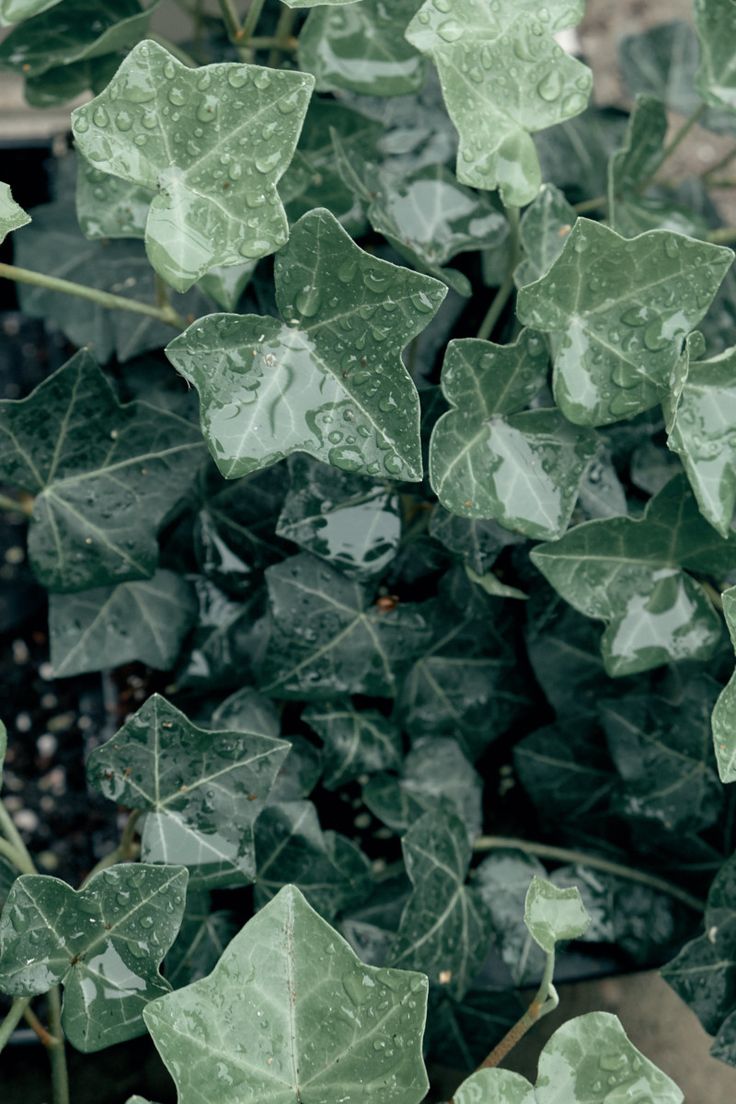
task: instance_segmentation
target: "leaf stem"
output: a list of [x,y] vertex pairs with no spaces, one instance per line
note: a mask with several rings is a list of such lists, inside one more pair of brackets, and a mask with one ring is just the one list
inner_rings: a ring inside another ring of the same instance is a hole
[[0,508],[7,511],[20,513],[30,517],[33,510],[33,499],[30,497],[23,501],[14,499],[6,495],[0,494]]
[[543,976],[538,990],[526,1011],[488,1055],[478,1068],[494,1068],[499,1065],[530,1029],[543,1017],[556,1009],[559,1003],[558,995],[552,983],[555,964],[555,950],[548,952]]
[[60,990],[58,986],[54,986],[48,994],[50,1027],[55,1041],[48,1049],[51,1064],[53,1099],[54,1104],[69,1104],[70,1098],[65,1042],[61,1019],[61,1001]]
[[242,32],[240,38],[240,42],[244,45],[249,45],[252,36],[260,19],[265,4],[265,0],[251,0],[248,11],[242,25]]
[[686,118],[669,143],[665,145],[660,155],[654,163],[648,175],[639,185],[639,191],[643,191],[654,178],[664,164],[679,147],[695,125],[699,122],[707,109],[707,105],[702,103]]
[[9,264],[0,263],[0,276],[15,282],[27,284],[66,294],[70,294],[94,302],[107,309],[128,311],[144,315],[181,330],[186,328],[186,321],[169,305],[159,307],[106,292],[102,290],[44,274]]
[[48,1048],[58,1043],[58,1039],[49,1033],[35,1013],[29,1003],[23,1013],[23,1017],[34,1032],[38,1037],[44,1046]]
[[16,867],[24,873],[33,874],[38,873],[35,865],[3,801],[0,799],[0,832],[4,835],[7,842],[0,840],[0,844],[6,844],[0,850],[13,862]]
[[502,848],[519,850],[527,854],[556,861],[582,865],[605,872],[624,879],[646,885],[679,901],[695,911],[704,912],[705,902],[663,879],[651,874],[587,853],[544,844],[519,838],[496,836],[479,836],[474,843],[474,851],[488,851]]
[[604,195],[600,195],[573,205],[575,211],[579,214],[584,214],[590,211],[607,208],[608,202],[608,198]]
[[238,45],[242,44],[243,32],[243,28],[233,0],[219,0],[219,5],[222,18],[228,37],[233,44]]
[[520,212],[518,207],[508,207],[507,212],[510,228],[510,247],[506,274],[477,333],[477,338],[485,340],[490,339],[494,329],[502,314],[505,307],[515,288],[514,273],[520,258],[519,239],[519,232]]
[[736,242],[736,227],[724,227],[712,231],[708,236],[708,242],[719,244],[730,244]]
[[134,856],[135,851],[134,842],[137,826],[141,814],[141,810],[133,810],[130,814],[122,833],[119,846],[99,860],[83,880],[80,889],[84,888],[97,873],[114,865],[118,862],[130,861]]
[[293,37],[293,30],[296,18],[296,11],[285,7],[281,11],[275,31],[275,41],[268,58],[268,65],[275,68],[279,63],[281,50],[281,43],[290,41]]
[[284,38],[279,38],[275,36],[250,37],[249,45],[253,50],[274,49],[282,53],[289,52],[295,52],[298,47],[298,39],[292,36],[288,36]]
[[14,1000],[8,1012],[0,1025],[0,1053],[4,1048],[18,1024],[23,1017],[26,1009],[30,1003],[31,997],[22,997]]

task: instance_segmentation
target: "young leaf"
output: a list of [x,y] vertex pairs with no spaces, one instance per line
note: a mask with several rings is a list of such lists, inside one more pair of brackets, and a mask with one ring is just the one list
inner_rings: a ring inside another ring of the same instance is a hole
[[461,819],[440,806],[436,811],[423,815],[402,838],[403,857],[414,890],[404,910],[390,960],[393,965],[419,969],[428,974],[431,983],[446,986],[449,993],[459,999],[465,994],[486,957],[490,935],[490,916],[479,894],[465,885],[472,854],[472,847]]
[[448,347],[442,373],[442,392],[454,408],[440,418],[432,433],[429,464],[431,485],[445,508],[463,516],[490,518],[535,539],[554,539],[565,532],[574,508],[584,470],[598,447],[592,433],[573,429],[556,409],[523,410],[546,383],[547,351],[540,336],[525,330],[514,345],[500,346],[478,339],[454,340]]
[[592,74],[583,64],[566,54],[554,39],[554,33],[579,23],[585,6],[577,0],[556,0],[540,9],[534,0],[502,0],[493,7],[483,0],[450,0],[438,7],[433,0],[426,0],[406,30],[406,39],[421,52],[431,56],[437,66],[447,107],[461,137],[457,171],[459,181],[481,189],[499,188],[505,206],[523,206],[534,200],[541,183],[541,172],[531,133],[554,125],[584,111],[592,85]]
[[573,424],[604,425],[649,409],[664,397],[671,372],[679,360],[682,340],[704,316],[734,258],[731,250],[662,230],[648,231],[628,241],[600,223],[581,218],[576,222],[559,257],[545,276],[519,291],[517,311],[524,324],[553,335],[554,394],[561,411]]
[[158,694],[153,694],[108,742],[94,751],[87,761],[88,784],[111,800],[146,812],[142,835],[142,855],[145,861],[167,862],[174,857],[189,868],[192,882],[197,888],[248,884],[255,876],[253,825],[263,807],[290,746],[284,741],[261,735],[232,731],[201,730]]
[[324,745],[323,751],[324,785],[329,789],[335,789],[361,775],[396,769],[400,766],[402,757],[401,737],[398,728],[380,713],[372,710],[355,710],[349,700],[309,706],[302,715],[302,719],[320,736]]
[[0,245],[4,241],[7,234],[29,223],[31,218],[14,200],[12,196],[10,186],[0,181]]
[[158,570],[148,581],[124,583],[111,588],[100,588],[71,595],[51,595],[49,605],[50,660],[57,678],[106,669],[137,661],[159,670],[170,670],[175,664],[182,640],[195,621],[197,605],[191,586],[184,578],[169,571]]
[[520,223],[520,241],[523,252],[523,259],[517,267],[514,276],[518,288],[522,287],[539,279],[546,274],[560,254],[568,236],[577,219],[577,214],[560,190],[551,184],[544,184],[532,204],[526,209]]
[[[454,1096],[455,1104],[538,1104],[538,1098],[531,1084],[520,1074],[508,1070],[496,1068],[492,1069],[480,1069],[459,1086]],[[574,1104],[571,1100],[565,1104]]]
[[73,111],[72,126],[80,151],[96,168],[156,192],[149,209],[146,225],[146,249],[155,270],[178,291],[184,291],[216,265],[239,265],[275,251],[288,239],[288,223],[275,186],[292,158],[314,82],[308,74],[224,62],[192,70],[153,41],[140,43],[125,60],[107,89],[91,102]]
[[724,573],[736,565],[736,549],[732,543],[721,540],[703,520],[682,476],[672,479],[650,503],[642,519],[616,518],[590,521],[572,529],[559,541],[539,546],[531,552],[532,561],[561,596],[583,614],[605,621],[607,626],[602,639],[602,653],[607,673],[614,677],[644,671],[664,663],[686,659],[709,659],[720,637],[720,621],[702,587],[686,571]]
[[285,321],[261,316],[212,315],[195,323],[165,349],[174,366],[199,391],[203,431],[219,468],[225,478],[235,478],[271,464],[298,450],[347,471],[419,482],[422,472],[419,431],[419,399],[414,385],[400,358],[400,350],[428,324],[446,295],[446,288],[435,280],[370,256],[354,244],[331,213],[319,208],[305,215],[292,229],[290,242],[276,257],[276,299]]
[[263,692],[276,697],[330,699],[343,694],[359,693],[392,697],[396,693],[397,678],[426,643],[429,633],[421,607],[401,603],[394,609],[382,609],[367,588],[346,579],[331,567],[308,555],[302,554],[267,569],[266,575],[273,625],[266,653],[260,668],[260,682]]
[[667,113],[662,101],[650,96],[639,95],[630,118],[623,146],[612,155],[608,169],[608,202],[609,220],[613,229],[625,236],[636,234],[638,227],[638,209],[641,202],[641,192],[657,171],[661,160],[668,127]]
[[146,1023],[160,1053],[176,1083],[181,1104],[191,1104],[212,1097],[213,1085],[224,1104],[251,1097],[265,1104],[313,1104],[345,1097],[371,1104],[418,1104],[428,1089],[421,1048],[427,1000],[427,980],[415,973],[364,966],[343,939],[310,907],[296,888],[289,885],[251,920],[233,940],[210,976],[156,1002],[146,1012]]
[[524,914],[524,922],[530,934],[539,947],[548,954],[553,952],[558,941],[577,939],[584,935],[590,925],[590,918],[584,906],[579,890],[575,887],[567,888],[560,888],[534,874],[526,896]]
[[58,983],[64,984],[63,1023],[65,1035],[77,1049],[90,1053],[145,1033],[141,1012],[148,1002],[171,989],[169,983],[158,973],[158,966],[175,939],[183,916],[188,874],[182,867],[123,864],[98,872],[82,890],[75,891],[64,882],[46,875],[22,875],[13,884],[0,920],[0,990],[14,996],[42,994]]
[[[712,716],[713,740],[720,779],[724,783],[736,782],[736,671],[721,693],[715,705]],[[736,587],[730,587],[722,593],[721,598],[725,618],[733,646],[736,650]]]
[[697,76],[697,87],[705,102],[716,107],[726,106],[736,110],[736,74],[734,70],[734,48],[736,44],[736,30],[732,0],[694,0],[695,23],[700,44],[700,64]]
[[310,13],[299,37],[299,65],[316,76],[317,89],[327,91],[350,91],[365,95],[388,97],[403,96],[419,90],[424,82],[425,60],[402,38],[407,25],[422,0],[392,0],[390,5],[381,0],[362,0],[335,10],[321,4]]
[[0,401],[0,479],[35,496],[29,536],[29,560],[38,579],[51,591],[69,592],[153,575],[158,561],[157,531],[184,498],[202,461],[202,446],[195,427],[183,419],[137,401],[121,407],[107,379],[86,351],[81,351],[38,386],[27,399]]

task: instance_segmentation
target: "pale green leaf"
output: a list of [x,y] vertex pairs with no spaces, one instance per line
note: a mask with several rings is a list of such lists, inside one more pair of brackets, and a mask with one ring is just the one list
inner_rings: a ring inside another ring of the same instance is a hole
[[544,184],[536,198],[524,213],[520,223],[520,241],[524,256],[514,273],[515,282],[519,288],[540,279],[549,269],[561,253],[566,239],[577,219],[577,214],[560,190],[551,184]]
[[0,26],[13,24],[30,18],[56,5],[61,0],[0,0]]
[[[508,1070],[495,1069],[480,1069],[460,1085],[454,1095],[455,1104],[537,1104],[537,1098],[531,1084],[521,1075]],[[574,1104],[571,1100],[564,1104]]]
[[217,1093],[218,1104],[238,1104],[251,1098],[265,1104],[322,1104],[339,1099],[359,1100],[364,1104],[418,1104],[428,1089],[421,1048],[427,997],[427,980],[414,973],[364,966],[343,939],[310,907],[296,887],[288,886],[250,921],[228,947],[211,975],[154,1003],[146,1012],[146,1023],[160,1053],[177,1084],[180,1104],[197,1104]]
[[651,96],[639,95],[636,100],[622,147],[613,154],[609,161],[608,172],[608,214],[611,227],[625,236],[631,236],[637,232],[638,210],[641,203],[641,192],[656,173],[661,161],[668,125],[667,114],[663,102]]
[[399,768],[402,757],[401,735],[397,727],[388,719],[375,710],[355,709],[348,700],[308,706],[301,717],[323,740],[322,758],[324,773],[323,784],[329,789],[334,789],[362,775]]
[[293,228],[289,244],[276,256],[276,300],[285,321],[263,316],[212,315],[197,322],[167,346],[167,355],[177,369],[199,392],[204,433],[221,473],[232,479],[271,464],[298,450],[350,472],[419,481],[422,474],[419,431],[419,398],[411,378],[401,362],[400,350],[426,327],[446,295],[446,288],[435,280],[370,256],[355,245],[331,213],[319,208],[302,217]]
[[482,575],[478,574],[470,567],[466,565],[466,571],[469,579],[476,585],[481,587],[485,593],[492,597],[508,598],[520,600],[526,600],[528,596],[523,591],[516,587],[503,583],[501,579],[492,572]]
[[146,249],[152,265],[176,290],[184,291],[216,265],[241,265],[277,250],[288,238],[288,223],[276,186],[293,156],[313,86],[313,79],[307,74],[225,62],[190,70],[154,41],[140,43],[124,61],[110,85],[90,103],[76,109],[71,117],[74,135],[81,152],[98,169],[155,192],[146,222]]
[[736,111],[736,66],[733,61],[736,50],[736,15],[732,0],[694,0],[695,23],[700,44],[700,64],[697,76],[697,87],[704,100],[714,107],[726,106]]
[[590,924],[590,920],[577,887],[561,888],[534,874],[526,896],[524,915],[524,922],[533,939],[548,954],[554,951],[555,945],[558,941],[577,939],[584,935]]
[[640,413],[657,404],[666,392],[669,377],[680,356],[682,340],[703,318],[733,260],[733,251],[667,231],[649,231],[629,241],[601,224],[581,218],[575,223],[561,253],[545,276],[520,290],[517,305],[518,318],[527,325],[552,335],[555,398],[563,414],[576,425],[603,425]]
[[14,201],[9,184],[0,182],[0,245],[4,241],[7,234],[31,222],[31,217]]
[[[724,784],[736,782],[736,673],[734,673],[717,700],[712,715],[713,740],[720,779]],[[736,587],[730,587],[721,594],[724,615],[733,646],[736,650]]]
[[438,6],[434,0],[426,0],[408,27],[405,37],[420,51],[432,57],[438,69],[447,107],[461,138],[456,172],[461,183],[484,189],[499,188],[505,205],[522,206],[534,200],[543,179],[531,133],[555,125],[584,111],[592,86],[592,74],[583,64],[566,54],[554,39],[554,33],[579,23],[585,6],[580,0],[556,0],[541,9],[535,0],[501,0],[493,6],[485,0],[445,0]]

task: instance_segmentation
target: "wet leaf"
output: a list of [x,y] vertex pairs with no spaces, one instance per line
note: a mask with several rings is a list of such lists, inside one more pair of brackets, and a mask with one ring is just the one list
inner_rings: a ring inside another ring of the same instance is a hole
[[107,380],[86,351],[82,351],[39,385],[27,399],[0,402],[0,479],[35,496],[29,536],[29,557],[36,576],[49,590],[67,592],[152,576],[158,561],[157,531],[185,497],[202,462],[202,448],[196,429],[183,419],[138,402],[121,406]]
[[271,737],[236,731],[201,730],[158,694],[153,694],[107,743],[93,752],[87,762],[88,785],[116,803],[145,811],[141,844],[144,861],[165,862],[176,856],[177,861],[189,868],[192,884],[199,888],[247,884],[255,879],[253,824],[265,804],[280,767],[288,752],[288,743]]
[[419,481],[422,472],[419,433],[419,399],[414,385],[399,356],[399,351],[428,324],[447,292],[439,282],[372,257],[354,244],[331,213],[316,209],[300,219],[276,261],[276,299],[285,321],[258,316],[214,315],[200,320],[168,345],[166,352],[176,369],[199,391],[203,431],[220,470],[227,479],[243,476],[299,450],[348,472]]
[[[736,672],[722,691],[715,705],[712,717],[713,740],[720,779],[724,783],[736,782]],[[721,598],[725,618],[733,646],[736,650],[736,587],[730,587],[722,593]]]
[[231,943],[211,975],[156,1002],[148,1011],[145,1020],[159,1052],[176,1082],[181,1104],[210,1098],[214,1084],[226,1104],[242,1099],[244,1092],[263,1102],[318,1104],[344,1094],[370,1104],[418,1104],[428,1087],[421,1051],[427,995],[426,979],[414,973],[364,966],[340,936],[312,910],[296,887],[288,886],[247,924]]
[[522,785],[531,798],[541,817],[554,824],[569,817],[577,821],[589,812],[607,808],[618,781],[606,750],[598,747],[589,730],[583,729],[578,725],[568,728],[563,725],[543,727],[523,738],[514,748],[514,763]]
[[413,892],[405,907],[391,956],[391,964],[405,968],[415,968],[427,973],[432,984],[446,986],[449,993],[459,1000],[466,993],[482,964],[487,952],[490,935],[490,916],[479,894],[465,885],[472,853],[472,848],[464,826],[459,818],[442,810],[426,814],[416,821],[402,839],[402,849],[408,874],[413,886]]
[[139,44],[128,56],[105,91],[72,113],[72,128],[81,153],[98,169],[156,192],[146,219],[146,247],[149,260],[158,273],[181,293],[216,265],[240,265],[276,251],[288,238],[288,225],[276,186],[293,156],[314,82],[308,74],[224,62],[191,70],[152,40]]
[[639,208],[641,201],[641,192],[656,173],[661,162],[668,125],[667,114],[663,102],[651,96],[639,95],[631,114],[623,146],[610,158],[608,174],[608,210],[611,227],[624,236],[632,236],[638,232]]
[[531,554],[532,561],[557,591],[578,611],[607,623],[601,645],[606,672],[613,677],[644,671],[670,661],[710,658],[720,638],[720,622],[703,588],[688,572],[723,574],[736,564],[736,546],[719,538],[702,518],[682,476],[674,479],[650,502],[642,519],[616,518],[590,521],[570,530],[561,540],[534,548]]
[[554,125],[584,111],[592,87],[592,74],[582,63],[564,53],[553,37],[557,31],[576,25],[584,15],[582,3],[557,0],[540,10],[531,0],[502,0],[494,9],[481,0],[452,0],[438,8],[433,0],[426,0],[406,30],[407,41],[432,58],[437,66],[447,107],[461,137],[457,171],[460,182],[484,189],[498,188],[505,205],[524,206],[534,199],[541,184],[541,172],[531,133]]
[[524,541],[523,537],[512,532],[492,520],[461,517],[444,509],[440,504],[433,510],[430,522],[430,534],[452,553],[462,559],[466,565],[479,574],[484,574],[491,568],[504,548]]
[[706,103],[716,107],[726,106],[736,110],[736,77],[733,71],[734,32],[735,28],[733,4],[728,0],[695,0],[694,7],[695,21],[700,47],[700,64],[696,82],[698,90]]
[[157,968],[174,941],[183,915],[188,873],[182,867],[121,864],[95,874],[83,890],[76,891],[59,879],[43,875],[22,875],[13,884],[0,920],[0,989],[14,996],[42,994],[60,982],[64,987],[62,1023],[66,1037],[79,1050],[89,1053],[146,1033],[141,1014],[147,1003],[171,989]]
[[336,8],[318,6],[316,11],[311,12],[300,34],[298,58],[300,66],[315,76],[317,89],[323,91],[350,91],[366,95],[388,97],[402,96],[419,90],[424,82],[425,70],[424,60],[404,39],[404,31],[422,0],[392,0],[390,6],[382,0],[362,0],[358,3]]
[[676,957],[663,968],[662,975],[667,982],[690,1007],[698,1017],[708,1033],[715,1036],[728,1015],[736,1008],[736,919],[730,918],[721,925],[711,925],[705,934],[689,942]]
[[244,600],[234,601],[206,578],[195,575],[192,579],[199,606],[198,618],[193,632],[188,639],[188,647],[177,671],[176,680],[177,687],[201,691],[205,689],[234,689],[253,677],[253,668],[260,661],[265,645],[268,629],[265,616],[265,602],[262,590],[258,590]]
[[580,218],[568,236],[561,254],[545,276],[519,291],[517,313],[526,325],[553,335],[554,395],[563,414],[577,425],[604,425],[654,407],[666,393],[669,377],[680,356],[682,339],[702,320],[733,260],[732,251],[663,230],[649,231],[629,241],[601,224]]
[[442,392],[454,408],[440,418],[433,431],[430,448],[430,481],[444,508],[460,515],[493,519],[510,528],[535,539],[551,539],[564,534],[573,511],[583,473],[598,446],[592,433],[576,431],[554,408],[524,410],[546,382],[547,351],[540,337],[527,331],[510,347],[475,339],[455,340],[448,347],[442,373]]
[[348,700],[308,706],[301,717],[323,740],[322,758],[324,774],[323,783],[329,789],[334,789],[364,774],[372,774],[380,771],[397,769],[401,763],[402,751],[400,732],[392,722],[375,710],[356,710]]
[[557,942],[579,938],[584,935],[591,922],[583,903],[579,890],[575,887],[561,888],[534,874],[526,896],[524,914],[524,922],[535,942],[548,954],[554,951]]
[[215,966],[237,929],[233,914],[222,910],[215,910],[209,892],[188,892],[184,914],[179,933],[165,960],[165,976],[172,988],[177,989],[207,975]]
[[428,637],[428,628],[420,606],[400,603],[393,609],[384,609],[374,601],[371,591],[357,582],[346,579],[331,567],[308,555],[302,554],[266,570],[273,624],[266,654],[260,667],[260,684],[263,692],[275,697],[303,697],[325,700],[347,693],[362,693],[377,696],[395,695],[398,678],[421,650]]
[[517,286],[521,287],[542,278],[558,258],[564,246],[566,239],[577,219],[577,214],[562,192],[552,184],[544,184],[533,202],[525,211],[520,223],[520,240],[523,251],[523,257],[514,274]]
[[0,244],[4,241],[7,234],[29,223],[32,218],[13,200],[10,185],[0,182]]
[[138,661],[160,670],[170,670],[175,664],[183,638],[192,626],[196,617],[197,605],[191,588],[184,578],[171,572],[159,569],[149,581],[123,583],[114,587],[99,588],[70,595],[50,595],[49,611],[50,657],[56,678],[107,669]]

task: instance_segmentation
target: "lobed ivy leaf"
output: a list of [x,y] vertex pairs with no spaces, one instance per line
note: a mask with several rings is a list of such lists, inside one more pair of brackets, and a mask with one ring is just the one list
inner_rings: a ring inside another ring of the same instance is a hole
[[453,408],[439,419],[432,432],[429,463],[430,482],[443,507],[459,515],[493,519],[507,527],[536,539],[552,539],[564,534],[573,511],[584,472],[598,445],[592,433],[574,429],[553,407],[523,411],[546,383],[547,351],[540,336],[525,330],[513,345],[499,346],[483,340],[463,339],[449,342],[442,372],[442,391]]
[[394,696],[400,675],[427,642],[428,630],[421,606],[400,603],[395,609],[382,609],[366,586],[347,579],[332,568],[307,554],[301,554],[267,569],[266,576],[273,622],[266,653],[260,666],[259,677],[262,691],[270,696],[282,698],[304,697],[328,700],[342,694],[361,693],[376,696]]
[[569,1104],[612,1104],[619,1100],[655,1101],[659,1104],[682,1104],[684,1096],[675,1083],[643,1055],[629,1040],[618,1018],[610,1013],[594,1012],[572,1019],[557,1029],[540,1053],[537,1080],[534,1088],[524,1077],[506,1070],[481,1069],[469,1077],[455,1093],[456,1104],[556,1104],[559,1100]]
[[375,710],[357,709],[348,700],[308,706],[301,717],[323,740],[322,760],[324,773],[323,784],[329,789],[334,789],[363,775],[398,769],[402,760],[402,748],[400,732],[391,721]]
[[559,256],[567,238],[578,216],[561,191],[552,184],[543,184],[537,196],[525,211],[520,222],[519,235],[524,257],[515,270],[514,276],[517,288],[532,283],[544,276]]
[[560,254],[546,275],[519,291],[517,312],[522,323],[552,335],[555,400],[566,418],[578,425],[604,425],[649,409],[665,396],[669,377],[679,359],[683,337],[703,318],[732,262],[733,251],[662,230],[648,231],[629,241],[603,225],[581,217],[574,225]]
[[197,604],[191,586],[181,575],[159,569],[150,580],[99,588],[75,594],[51,594],[49,602],[50,659],[56,678],[103,670],[138,661],[158,670],[170,670],[175,664],[183,639],[196,620]]
[[157,968],[176,937],[183,916],[188,874],[182,867],[121,864],[96,873],[83,889],[76,891],[59,879],[44,875],[21,875],[11,887],[0,921],[0,989],[12,996],[29,996],[45,993],[60,982],[64,987],[62,1022],[66,1037],[79,1051],[92,1052],[146,1033],[141,1014],[147,1003],[170,989],[169,983],[161,976]]
[[584,111],[592,86],[592,75],[585,65],[565,54],[553,37],[556,32],[579,23],[585,6],[577,0],[556,0],[541,9],[533,0],[502,0],[493,7],[482,0],[450,0],[438,7],[433,0],[426,0],[407,28],[406,39],[421,52],[432,57],[437,67],[447,107],[461,137],[457,171],[459,181],[481,189],[499,189],[505,206],[523,206],[534,200],[543,179],[531,133],[554,125]]
[[7,234],[31,222],[31,217],[13,199],[10,187],[7,183],[0,182],[0,245],[5,239]]
[[[713,710],[712,719],[713,740],[720,779],[724,784],[736,782],[736,671],[719,696]],[[730,587],[721,594],[723,611],[732,644],[736,650],[736,587]]]
[[131,47],[145,36],[150,18],[157,5],[156,0],[145,10],[137,0],[62,0],[30,19],[19,24],[0,44],[0,66],[13,69],[30,79],[37,78],[51,70],[100,58]]
[[562,941],[581,938],[590,926],[590,918],[586,910],[579,890],[575,887],[559,887],[535,874],[526,895],[524,910],[524,923],[536,944],[548,954],[554,952],[556,943]]
[[442,808],[419,818],[402,838],[402,849],[407,871],[413,886],[413,891],[404,909],[390,960],[393,965],[419,969],[428,974],[431,983],[446,987],[449,993],[459,999],[466,993],[486,957],[490,935],[490,916],[479,894],[465,885],[473,850],[460,818]]
[[145,812],[140,850],[145,861],[166,862],[173,857],[189,868],[192,884],[198,888],[247,884],[255,879],[253,825],[267,798],[290,747],[286,742],[269,736],[234,731],[212,731],[198,728],[161,696],[154,693],[108,742],[94,751],[87,761],[88,785],[111,800]]
[[252,680],[254,667],[262,655],[268,630],[264,613],[264,595],[260,589],[243,600],[235,601],[204,577],[195,575],[192,579],[199,607],[197,624],[187,640],[188,646],[180,660],[176,676],[176,689],[191,689],[197,691],[218,689],[231,690],[242,686],[245,679]]
[[234,917],[230,912],[213,908],[213,902],[208,891],[190,891],[187,895],[186,905],[179,933],[165,960],[165,976],[172,989],[177,989],[207,975],[215,966],[237,929]]
[[30,18],[56,5],[61,0],[0,0],[0,26],[13,24]]
[[618,518],[589,521],[570,530],[561,540],[536,547],[531,553],[532,561],[561,596],[581,613],[607,622],[601,645],[606,673],[615,677],[647,670],[663,663],[687,659],[709,659],[720,637],[720,622],[702,586],[688,572],[723,574],[736,565],[736,549],[732,541],[722,541],[702,518],[682,475],[671,480],[650,502],[642,519]]
[[523,536],[515,534],[492,520],[461,517],[451,513],[438,504],[433,511],[430,521],[430,534],[454,555],[461,558],[467,567],[481,575],[486,573],[493,565],[501,552],[505,548],[524,541]]
[[383,0],[362,0],[338,8],[320,5],[310,13],[300,33],[298,57],[300,66],[315,76],[317,89],[321,91],[348,91],[366,95],[386,97],[402,96],[418,91],[425,80],[425,61],[402,37],[407,25],[422,0],[392,0],[390,5]]
[[700,63],[697,75],[696,85],[704,101],[712,106],[736,109],[736,75],[733,64],[734,28],[734,17],[733,4],[728,0],[695,0],[694,5],[695,24],[700,45]]
[[212,315],[197,322],[167,346],[166,352],[176,369],[199,391],[203,431],[218,468],[227,479],[242,476],[299,450],[349,472],[418,481],[422,472],[419,433],[419,402],[416,388],[400,360],[399,351],[426,326],[444,298],[447,290],[437,281],[372,257],[355,245],[332,214],[322,208],[306,214],[293,228],[288,246],[276,257],[276,300],[285,320],[257,316]]
[[106,90],[72,113],[72,129],[81,152],[98,169],[155,192],[146,222],[146,250],[153,268],[178,291],[183,292],[216,265],[241,265],[277,250],[288,238],[288,222],[276,188],[294,153],[313,85],[310,75],[226,62],[191,70],[153,41],[140,43],[127,57]]
[[232,941],[211,975],[150,1005],[145,1020],[155,1044],[176,1083],[181,1104],[191,1104],[211,1097],[214,1086],[221,1104],[234,1104],[251,1096],[266,1104],[319,1104],[343,1095],[370,1104],[418,1104],[428,1089],[421,1049],[427,998],[427,980],[415,973],[364,966],[343,939],[309,906],[297,888],[288,886],[252,919]]
[[0,402],[0,480],[35,496],[28,540],[30,561],[37,578],[51,591],[70,592],[154,575],[158,558],[157,532],[183,500],[203,459],[197,429],[184,419],[137,401],[121,407],[108,381],[87,352],[82,350],[24,399]]

